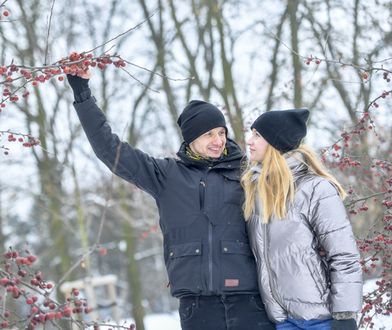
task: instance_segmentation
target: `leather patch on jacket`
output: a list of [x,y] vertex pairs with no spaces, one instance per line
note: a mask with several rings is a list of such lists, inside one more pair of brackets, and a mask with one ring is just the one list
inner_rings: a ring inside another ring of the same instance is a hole
[[225,279],[225,287],[235,287],[239,286],[239,279]]

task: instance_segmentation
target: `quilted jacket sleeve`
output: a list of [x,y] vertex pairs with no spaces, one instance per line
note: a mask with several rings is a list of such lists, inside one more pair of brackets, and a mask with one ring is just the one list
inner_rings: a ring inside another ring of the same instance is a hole
[[167,170],[170,160],[168,159],[156,159],[124,142],[120,141],[119,137],[115,134],[113,134],[104,114],[95,103],[95,99],[91,97],[81,103],[73,103],[88,139],[96,155],[113,173],[134,184],[151,195],[155,198],[157,197],[164,184]]
[[326,257],[331,285],[331,304],[332,308],[331,312],[337,312],[350,311],[355,312],[360,310],[362,305],[362,271],[359,261],[360,257],[350,223],[343,203],[336,189],[331,183],[322,178],[315,186],[311,198],[309,221],[318,239],[319,243],[326,253]]

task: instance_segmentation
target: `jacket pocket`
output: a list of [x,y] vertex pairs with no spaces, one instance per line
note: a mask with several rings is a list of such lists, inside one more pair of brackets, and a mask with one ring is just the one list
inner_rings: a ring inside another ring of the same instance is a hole
[[201,278],[202,250],[202,246],[201,242],[188,242],[190,243],[177,244],[169,246],[167,253],[168,253],[167,264],[166,264],[171,287],[171,291],[174,296],[180,296],[184,294],[194,293],[198,293],[202,291]]
[[249,244],[241,241],[221,241],[221,261],[222,265],[221,270],[221,283],[222,291],[257,291],[257,278],[255,260],[251,251]]
[[224,202],[226,203],[230,203],[240,205],[242,205],[244,201],[244,193],[240,183],[240,179],[236,173],[229,172],[223,174],[224,180]]
[[324,300],[324,297],[327,291],[326,277],[322,273],[321,264],[319,264],[314,260],[315,259],[311,257],[307,259],[306,260],[306,264],[313,280],[315,285],[317,288],[319,292],[321,300]]

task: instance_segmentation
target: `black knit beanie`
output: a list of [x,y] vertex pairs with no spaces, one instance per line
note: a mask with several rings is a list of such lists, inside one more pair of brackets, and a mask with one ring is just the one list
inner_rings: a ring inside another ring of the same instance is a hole
[[225,127],[227,135],[227,129],[225,119],[223,114],[218,108],[211,104],[203,101],[197,100],[192,100],[184,109],[177,121],[182,133],[183,138],[186,143],[189,144],[197,138],[203,134],[214,128],[221,127]]
[[259,134],[271,145],[278,150],[282,152],[287,152],[297,148],[300,144],[302,139],[306,136],[307,131],[306,122],[309,116],[309,111],[306,109],[293,109],[291,110],[275,110],[266,112],[259,116],[252,125],[250,129],[256,129]]

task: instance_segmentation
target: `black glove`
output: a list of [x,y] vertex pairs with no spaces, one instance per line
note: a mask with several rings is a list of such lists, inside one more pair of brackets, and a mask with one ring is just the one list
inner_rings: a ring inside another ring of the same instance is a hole
[[352,319],[335,320],[334,318],[332,321],[331,330],[357,330],[356,320],[355,322],[355,320],[351,318]]
[[67,79],[73,91],[75,101],[78,103],[84,102],[86,100],[91,97],[91,91],[88,84],[89,80],[90,79],[85,79],[80,77],[76,75],[73,75],[67,74]]

